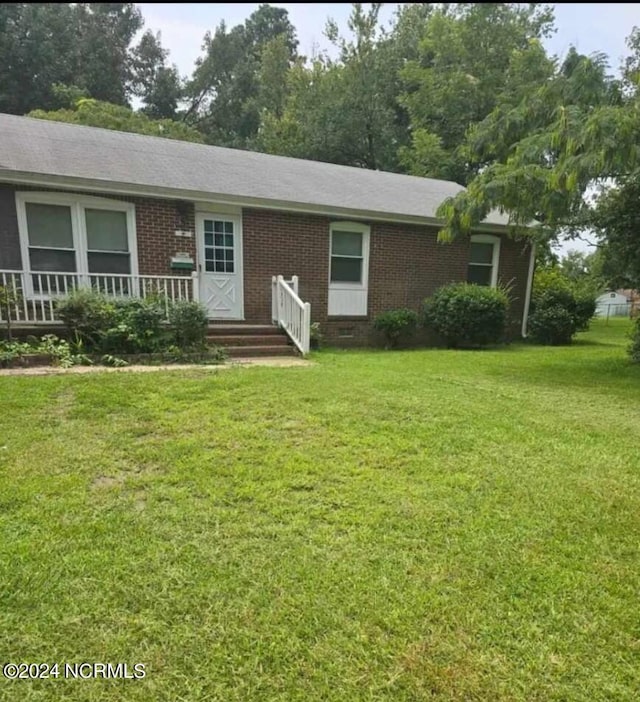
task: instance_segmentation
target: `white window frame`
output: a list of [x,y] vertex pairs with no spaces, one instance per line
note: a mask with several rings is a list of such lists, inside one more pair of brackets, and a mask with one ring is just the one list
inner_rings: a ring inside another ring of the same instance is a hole
[[493,249],[492,262],[488,264],[475,263],[468,259],[467,269],[469,265],[479,266],[492,267],[490,287],[494,288],[497,287],[498,280],[500,253],[501,238],[497,235],[483,234],[475,234],[470,236],[470,243],[476,243],[493,244]]
[[[77,277],[79,282],[89,280],[89,276],[110,276],[119,277],[124,274],[108,274],[90,273],[88,269],[88,246],[86,226],[85,209],[98,209],[124,212],[126,216],[130,266],[130,278],[138,275],[137,239],[135,209],[134,203],[96,197],[63,193],[20,191],[15,196],[23,271],[30,271],[29,241],[26,208],[27,203],[56,205],[69,207],[71,212],[72,233],[76,262],[76,272],[53,271],[41,273],[52,275],[58,273]],[[31,275],[27,279],[27,292],[30,297],[34,296]],[[47,299],[51,296],[43,294],[37,296]]]
[[[358,222],[344,221],[338,221],[330,223],[328,284],[329,286],[329,303],[328,316],[367,316],[367,309],[369,267],[370,235],[371,229],[370,225]],[[362,273],[360,282],[346,282],[332,281],[331,276],[333,241],[333,235],[334,231],[362,233]]]

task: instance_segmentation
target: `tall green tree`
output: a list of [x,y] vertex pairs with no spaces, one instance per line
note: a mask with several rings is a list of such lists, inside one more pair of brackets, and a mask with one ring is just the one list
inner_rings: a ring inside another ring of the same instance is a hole
[[603,55],[583,56],[572,49],[561,64],[556,64],[553,75],[522,93],[506,89],[493,112],[470,132],[467,145],[469,157],[483,166],[465,192],[441,206],[440,213],[447,222],[440,235],[447,240],[467,231],[485,217],[491,209],[498,208],[508,213],[515,227],[537,222],[550,231],[577,232],[589,225],[594,210],[586,195],[591,188],[607,179],[625,176],[636,170],[640,153],[640,115],[637,94],[625,95],[620,82],[608,75],[607,59]]
[[180,94],[180,81],[175,69],[166,65],[167,52],[161,47],[159,37],[147,31],[137,46],[132,42],[143,25],[141,12],[134,3],[0,3],[0,111],[16,114],[23,114],[37,108],[47,110],[69,106],[72,98],[83,95],[114,104],[127,105],[133,95],[140,97],[152,115],[160,117],[173,116]]
[[327,23],[326,33],[338,52],[336,60],[323,55],[317,57],[309,64],[297,63],[289,73],[286,103],[281,113],[263,112],[257,147],[275,153],[373,169],[399,170],[398,149],[408,141],[406,110],[398,103],[398,71],[405,61],[416,56],[420,25],[430,13],[430,6],[419,4],[406,6],[400,10],[394,27],[387,31],[379,25],[380,4],[372,4],[368,10],[357,2],[353,7],[348,23],[349,37],[345,37],[334,20]]
[[86,90],[94,99],[115,104],[127,105],[131,90],[133,57],[130,48],[134,37],[143,24],[141,12],[134,3],[79,3],[72,5],[74,20],[71,30],[74,36],[76,65],[74,69],[74,84]]
[[468,129],[486,118],[495,107],[508,81],[513,87],[518,81],[523,86],[542,79],[553,71],[551,60],[534,62],[518,61],[517,57],[528,50],[532,42],[549,35],[553,27],[553,15],[549,6],[535,4],[493,3],[465,3],[440,5],[430,13],[423,24],[418,58],[407,62],[401,73],[405,88],[400,98],[410,117],[411,145],[401,150],[402,162],[410,173],[448,179],[464,184],[477,172],[477,164],[470,161],[463,148]]
[[75,23],[75,11],[67,4],[56,5],[49,3],[1,3],[0,8],[0,112],[22,114],[36,107],[50,108],[58,105],[52,87],[57,84],[71,84],[75,82],[76,51],[70,29]]
[[[297,42],[295,29],[289,20],[287,10],[262,4],[244,23],[228,30],[225,23],[221,22],[212,35],[209,31],[204,38],[204,55],[197,60],[193,76],[186,86],[185,94],[188,104],[185,119],[199,128],[211,143],[240,147],[246,147],[252,144],[260,125],[260,98],[265,94],[260,87],[260,76],[270,71],[279,59],[275,55],[278,45],[283,50],[289,67],[295,61]],[[263,58],[269,66],[263,66]]]
[[640,171],[635,171],[632,175],[618,179],[616,185],[608,188],[599,198],[590,223],[594,228],[601,243],[602,273],[610,288],[629,288],[640,290]]
[[152,118],[157,119],[167,118],[175,119],[183,92],[183,88],[179,73],[176,67],[167,65],[168,50],[164,49],[161,44],[160,34],[147,31],[143,35],[138,44],[132,51],[132,91],[144,102],[143,112]]

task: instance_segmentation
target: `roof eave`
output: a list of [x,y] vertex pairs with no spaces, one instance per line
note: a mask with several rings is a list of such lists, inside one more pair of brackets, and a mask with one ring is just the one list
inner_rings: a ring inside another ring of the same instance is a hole
[[[332,217],[336,216],[381,221],[441,227],[443,223],[439,218],[387,212],[317,205],[306,203],[197,191],[86,178],[14,171],[0,167],[0,183],[10,183],[49,188],[53,187],[70,190],[83,190],[106,193],[115,195],[153,197],[186,200],[203,203],[211,203],[321,215]],[[508,225],[493,223],[482,223],[473,229],[480,231],[507,232],[512,228]]]

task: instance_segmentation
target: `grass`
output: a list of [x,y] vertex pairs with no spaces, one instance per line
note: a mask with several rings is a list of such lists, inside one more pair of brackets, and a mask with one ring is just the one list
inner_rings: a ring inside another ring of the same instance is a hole
[[640,630],[637,610],[640,587],[640,369],[626,362],[626,321],[597,324],[571,348],[512,347],[496,351],[320,352],[315,367],[303,368],[0,378],[0,661],[146,663],[144,680],[0,680],[0,700],[336,701],[411,700],[636,700],[640,686]]

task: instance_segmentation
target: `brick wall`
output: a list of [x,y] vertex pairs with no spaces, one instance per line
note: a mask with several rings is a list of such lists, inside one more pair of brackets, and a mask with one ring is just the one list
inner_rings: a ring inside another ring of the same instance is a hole
[[[245,320],[249,322],[266,324],[271,322],[271,275],[281,274],[287,277],[298,274],[302,299],[311,303],[313,321],[319,322],[328,341],[342,345],[365,345],[382,341],[372,330],[372,319],[382,311],[402,307],[420,310],[423,300],[441,286],[452,281],[465,279],[469,254],[469,241],[461,238],[450,244],[438,244],[436,228],[376,222],[371,223],[368,311],[366,318],[328,317],[329,235],[330,217],[252,209],[243,209],[243,238]],[[170,258],[181,250],[196,258],[196,238],[175,237],[175,229],[195,231],[195,213],[193,203],[150,198],[109,196],[113,199],[135,203],[139,267],[140,274],[167,275],[180,272],[170,270]],[[525,243],[502,238],[498,278],[505,283],[512,283],[512,336],[518,336],[523,311],[529,260],[529,247]],[[0,185],[0,268],[21,267],[13,187]]]
[[[78,191],[64,191],[64,194],[76,194],[128,202],[135,204],[139,273],[145,275],[189,275],[189,271],[170,270],[170,259],[178,252],[186,252],[195,259],[196,238],[175,237],[175,230],[188,230],[195,234],[195,211],[193,203],[152,198],[103,195],[99,193]],[[62,192],[51,188],[20,186],[0,186],[0,268],[22,268],[15,207],[15,191],[35,190],[39,191]]]
[[[469,250],[469,239],[459,239],[449,244],[438,244],[436,228],[376,222],[371,223],[368,307],[367,317],[328,317],[329,241],[329,217],[246,209],[243,213],[245,299],[245,317],[252,322],[267,323],[271,320],[271,302],[270,283],[272,274],[299,275],[300,297],[311,304],[313,322],[319,322],[328,341],[342,345],[362,345],[379,343],[381,339],[372,329],[373,318],[382,311],[402,307],[420,310],[424,299],[445,283],[466,279]],[[512,284],[512,336],[517,337],[523,313],[530,250],[524,243],[502,238],[499,267],[499,281]]]

